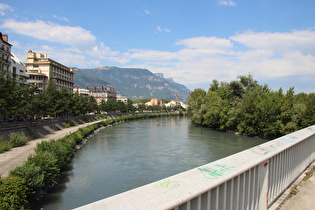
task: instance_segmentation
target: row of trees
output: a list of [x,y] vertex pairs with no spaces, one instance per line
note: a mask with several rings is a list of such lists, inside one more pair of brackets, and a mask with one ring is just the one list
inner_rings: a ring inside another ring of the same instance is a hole
[[[97,104],[95,98],[92,96],[88,97],[77,94],[73,94],[66,89],[57,90],[56,85],[52,79],[48,85],[47,90],[39,94],[39,89],[35,86],[26,83],[22,80],[17,80],[11,76],[3,73],[0,74],[0,115],[2,115],[2,119],[9,115],[26,118],[33,118],[39,116],[59,116],[78,115],[96,111],[97,112],[105,111],[106,112],[116,111],[125,112],[130,112],[147,110],[154,111],[167,111],[171,109],[164,106],[162,107],[155,106],[149,107],[140,104],[137,108],[133,106],[134,100],[128,99],[127,104],[113,100],[103,101],[99,104]],[[174,107],[173,110],[179,109],[181,107]]]
[[257,81],[250,75],[246,76],[239,76],[237,80],[229,83],[223,82],[220,83],[215,79],[207,92],[201,89],[194,90],[190,95],[188,101],[189,107],[187,111],[194,123],[209,127],[216,129],[227,130],[244,133],[250,135],[255,135],[270,139],[281,136],[311,125],[315,124],[315,93],[306,94],[304,93],[294,94],[294,88],[291,88],[284,94],[281,88],[277,91],[273,91],[266,85],[259,85]]
[[14,78],[10,75],[1,72],[0,79],[0,114],[4,117],[9,115],[23,117],[25,118],[48,115],[53,116],[63,116],[71,114],[74,115],[85,114],[96,109],[97,105],[95,99],[92,97],[88,98],[80,95],[71,93],[66,89],[57,90],[55,82],[51,80],[49,83],[47,90],[39,94],[39,90],[36,86],[28,84],[21,79]]

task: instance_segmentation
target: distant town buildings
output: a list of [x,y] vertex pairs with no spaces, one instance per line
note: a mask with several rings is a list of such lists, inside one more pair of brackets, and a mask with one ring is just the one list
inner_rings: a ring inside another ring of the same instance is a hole
[[128,98],[121,95],[122,94],[117,94],[117,96],[116,100],[119,101],[124,102],[122,103],[127,104],[128,100]]
[[8,42],[8,35],[4,34],[3,35],[0,31],[0,71],[5,71],[6,73],[10,73],[10,69],[11,63],[10,59],[11,55],[11,49],[12,45]]
[[152,100],[151,98],[150,105],[151,106],[162,106],[163,104],[163,102],[159,99],[153,98]]
[[116,97],[116,92],[114,88],[107,86],[108,87],[101,86],[97,87],[93,86],[95,87],[87,87],[87,88],[89,91],[89,95],[94,97],[97,103],[100,104],[102,101],[107,102],[109,100],[111,100],[116,101],[117,95]]
[[73,89],[73,93],[81,95],[88,97],[89,97],[89,90],[87,89],[82,88],[78,86],[75,86]]
[[36,85],[41,91],[45,91],[48,87],[48,83],[50,80],[54,80],[56,84],[58,90],[65,88],[72,92],[73,92],[73,84],[74,86],[73,77],[74,74],[72,69],[61,64],[47,57],[47,54],[43,54],[32,52],[30,49],[27,54],[27,63],[26,61],[27,74],[29,74],[29,78],[28,82]]

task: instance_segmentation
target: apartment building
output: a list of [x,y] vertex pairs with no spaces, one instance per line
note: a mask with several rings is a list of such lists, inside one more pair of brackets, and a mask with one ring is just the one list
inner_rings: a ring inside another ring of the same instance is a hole
[[87,87],[87,88],[89,91],[89,95],[94,97],[97,103],[99,104],[102,102],[100,101],[108,102],[106,101],[111,100],[116,101],[116,97],[117,98],[115,89],[108,86],[106,87],[102,86],[98,87],[93,86],[95,87]]
[[73,77],[74,73],[72,68],[67,67],[47,57],[47,54],[42,54],[33,52],[29,49],[27,56],[26,69],[27,67],[27,73],[29,76],[28,82],[36,85],[42,91],[46,91],[47,87],[50,80],[54,80],[56,84],[58,90],[65,88],[72,92],[73,92],[73,84],[74,86]]
[[3,35],[0,31],[0,72],[5,71],[6,73],[10,73],[11,68],[10,70],[11,63],[10,59],[11,53],[11,49],[12,45],[8,42],[8,35],[4,34]]
[[14,78],[18,79],[23,78],[26,80],[29,79],[29,75],[26,72],[26,65],[22,62],[20,61],[18,57],[16,57],[11,51],[11,72],[9,73],[12,73],[13,77]]
[[80,95],[84,96],[89,97],[89,90],[87,89],[82,88],[78,86],[75,86],[73,89],[73,93],[78,93]]

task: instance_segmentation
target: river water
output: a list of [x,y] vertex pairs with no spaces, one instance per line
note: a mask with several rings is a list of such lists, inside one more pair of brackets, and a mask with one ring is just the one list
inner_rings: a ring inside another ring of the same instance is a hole
[[235,135],[230,133],[219,132],[193,124],[188,117],[163,117],[131,121],[108,127],[89,139],[88,143],[79,151],[76,154],[70,163],[66,167],[59,184],[43,199],[34,206],[33,209],[71,209],[77,207],[135,188],[208,163],[255,146],[264,143],[263,139]]

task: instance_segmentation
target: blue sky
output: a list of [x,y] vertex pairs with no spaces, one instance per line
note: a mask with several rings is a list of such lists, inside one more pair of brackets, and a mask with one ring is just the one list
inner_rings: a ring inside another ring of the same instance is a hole
[[28,50],[43,54],[67,66],[83,68],[94,68],[100,66],[109,66],[146,68],[155,73],[164,73],[164,77],[172,77],[176,82],[186,85],[189,89],[202,88],[207,90],[213,79],[228,82],[236,80],[238,75],[252,74],[260,84],[268,84],[274,91],[282,87],[286,92],[291,86],[295,88],[296,93],[303,92],[310,93],[315,91],[315,0],[309,0],[158,0],[132,0],[99,1],[63,0],[45,1],[31,0],[27,1],[17,0],[0,0],[0,31],[9,35],[9,42],[13,45],[12,50],[22,61],[26,61],[26,55]]

